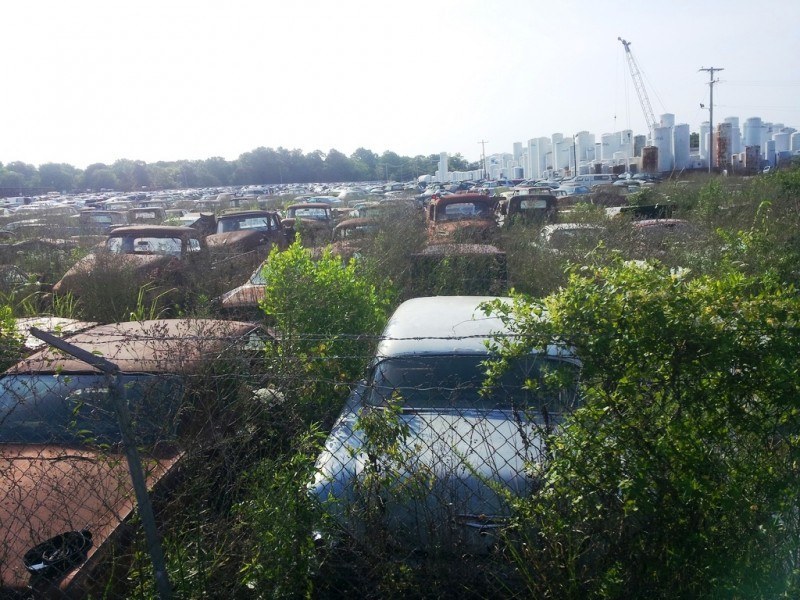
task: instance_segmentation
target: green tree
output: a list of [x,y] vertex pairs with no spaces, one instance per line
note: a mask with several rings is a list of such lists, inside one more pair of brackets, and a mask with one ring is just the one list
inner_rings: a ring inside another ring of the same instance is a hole
[[583,363],[581,385],[585,402],[555,434],[544,436],[545,460],[529,467],[542,478],[539,492],[517,503],[522,545],[513,533],[516,556],[535,597],[680,598],[759,598],[798,597],[800,578],[800,521],[797,508],[800,454],[800,296],[768,274],[757,279],[730,268],[717,277],[671,271],[657,264],[642,266],[618,262],[608,267],[575,269],[566,287],[540,303],[516,296],[512,309],[495,302],[493,309],[509,321],[517,336],[497,342],[504,358],[546,347],[555,340],[571,348]]
[[340,409],[341,399],[353,382],[360,377],[374,345],[374,336],[380,333],[387,318],[393,294],[390,284],[376,286],[358,270],[356,260],[343,265],[340,259],[326,252],[316,262],[299,240],[284,251],[273,250],[264,271],[266,286],[262,308],[281,333],[282,344],[275,357],[279,362],[277,368],[291,379],[286,385],[292,388],[298,402],[311,406],[311,414],[315,420],[331,416]]
[[39,178],[42,186],[58,191],[72,191],[75,185],[78,172],[73,166],[67,164],[47,163],[39,166]]

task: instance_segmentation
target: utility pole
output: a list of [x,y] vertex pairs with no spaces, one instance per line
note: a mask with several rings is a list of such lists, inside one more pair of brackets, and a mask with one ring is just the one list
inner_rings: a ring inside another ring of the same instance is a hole
[[573,167],[574,171],[572,174],[573,177],[577,176],[578,172],[577,163],[576,138],[577,134],[573,134],[573,146],[572,150],[573,158]]
[[709,73],[709,85],[710,89],[709,108],[709,122],[710,126],[709,145],[709,159],[708,172],[711,173],[714,160],[714,133],[713,110],[713,93],[714,85],[718,80],[714,80],[714,72],[724,70],[724,68],[711,67],[707,68],[701,67],[698,71],[705,71]]
[[485,154],[485,144],[489,142],[481,139],[478,143],[482,145],[481,159],[483,167],[483,174],[482,179],[486,179],[487,177],[486,155]]

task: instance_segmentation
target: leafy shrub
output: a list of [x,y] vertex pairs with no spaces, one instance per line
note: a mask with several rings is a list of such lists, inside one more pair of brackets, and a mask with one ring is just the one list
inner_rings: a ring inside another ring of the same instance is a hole
[[341,401],[353,382],[359,378],[371,353],[375,339],[385,324],[393,297],[393,290],[389,284],[379,287],[358,271],[356,259],[346,264],[326,250],[318,260],[314,260],[298,239],[284,252],[271,252],[265,271],[265,298],[261,307],[280,332],[281,342],[272,353],[272,367],[281,379],[280,388],[308,411],[302,418],[312,421],[328,422],[341,407]]
[[657,264],[638,266],[619,262],[608,267],[573,269],[567,287],[538,303],[518,296],[510,310],[496,303],[492,310],[516,317],[511,323],[519,337],[498,341],[505,356],[540,348],[558,339],[571,346],[583,362],[582,386],[585,403],[560,431],[545,439],[550,460],[536,467],[543,471],[541,492],[517,502],[518,530],[510,534],[510,547],[534,597],[796,597],[800,583],[800,521],[797,514],[798,464],[800,457],[800,337],[797,332],[800,304],[796,291],[784,288],[772,278],[749,277],[731,268],[717,276],[692,276],[688,271],[671,271]]

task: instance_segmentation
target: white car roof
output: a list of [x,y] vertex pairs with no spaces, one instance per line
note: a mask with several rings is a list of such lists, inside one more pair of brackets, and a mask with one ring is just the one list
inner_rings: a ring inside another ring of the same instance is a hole
[[[495,334],[507,331],[498,317],[488,317],[478,308],[481,303],[497,299],[491,296],[436,296],[415,298],[402,303],[389,320],[377,349],[377,356],[382,357],[423,354],[468,353],[487,353],[485,341]],[[500,298],[505,302],[511,302],[510,298]]]

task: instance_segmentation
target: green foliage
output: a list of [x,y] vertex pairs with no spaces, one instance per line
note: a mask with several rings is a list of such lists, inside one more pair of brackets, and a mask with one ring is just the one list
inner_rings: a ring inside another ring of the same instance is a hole
[[567,287],[538,303],[517,296],[510,309],[496,303],[492,308],[510,321],[519,337],[497,341],[505,356],[541,349],[556,339],[571,347],[583,362],[582,387],[585,403],[559,432],[544,438],[550,459],[537,466],[543,471],[541,492],[517,503],[519,529],[510,535],[512,552],[525,574],[532,596],[632,598],[671,597],[796,597],[800,583],[800,521],[797,514],[800,449],[800,338],[797,331],[800,303],[796,292],[770,279],[753,278],[731,268],[714,276],[693,276],[687,271],[671,271],[657,264],[634,265],[619,262],[608,267],[573,269]]
[[358,271],[356,259],[345,264],[326,250],[316,262],[298,239],[285,251],[272,250],[265,271],[266,289],[262,308],[280,332],[281,342],[274,351],[274,369],[289,379],[281,388],[295,394],[299,403],[310,406],[309,418],[328,420],[340,407],[340,402],[352,382],[360,377],[373,349],[375,339],[385,324],[393,297],[391,286],[387,284],[379,287]]
[[14,315],[11,307],[5,304],[0,304],[0,369],[4,370],[16,363],[20,359],[23,341],[16,328]]
[[324,434],[313,426],[308,432],[297,437],[294,450],[289,455],[263,461],[247,477],[248,499],[235,508],[240,522],[242,538],[249,541],[248,554],[240,570],[239,576],[243,584],[256,598],[309,598],[313,590],[313,576],[318,567],[314,541],[312,535],[320,516],[306,490],[306,485],[313,477],[315,459],[324,441]]

